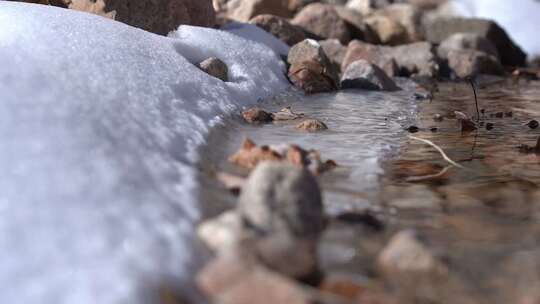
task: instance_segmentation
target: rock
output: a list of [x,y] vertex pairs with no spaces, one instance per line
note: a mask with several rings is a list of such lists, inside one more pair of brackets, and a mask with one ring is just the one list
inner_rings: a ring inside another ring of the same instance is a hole
[[448,59],[448,53],[452,50],[463,50],[470,49],[480,51],[488,54],[498,58],[499,56],[496,48],[491,41],[475,33],[455,33],[450,36],[442,42],[438,48],[437,52],[439,57],[444,59]]
[[466,49],[464,50],[451,50],[448,54],[448,66],[458,77],[463,78],[475,76],[480,74],[499,75],[504,75],[504,69],[497,59],[496,57],[482,52],[470,49]]
[[320,44],[311,39],[307,39],[295,45],[289,50],[288,59],[290,66],[288,76],[294,85],[302,89],[308,94],[333,91],[337,89],[338,83],[338,74],[334,67],[324,52]]
[[419,9],[412,5],[404,3],[399,3],[397,4],[393,4],[383,8],[378,14],[386,16],[393,20],[399,24],[405,29],[406,35],[405,39],[405,43],[410,43],[419,41],[423,40],[422,17],[422,13]]
[[393,1],[389,0],[349,0],[346,5],[347,7],[356,11],[360,13],[365,16],[371,14],[376,11],[376,10],[388,5]]
[[345,71],[352,62],[359,60],[366,60],[384,70],[389,77],[399,76],[399,72],[397,64],[392,55],[387,48],[362,42],[363,41],[354,40],[348,45],[346,53],[341,66],[341,70]]
[[226,16],[231,19],[243,22],[247,22],[256,16],[265,14],[269,14],[285,18],[290,18],[292,15],[288,8],[288,0],[229,0],[226,5]]
[[402,44],[410,42],[409,41],[406,28],[397,21],[388,16],[378,14],[370,17],[366,18],[365,22],[368,27],[376,34],[378,39],[382,44],[389,45],[397,45]]
[[259,147],[252,141],[248,139],[245,139],[239,151],[229,157],[228,161],[234,164],[245,168],[252,169],[256,167],[259,162],[264,161],[271,161],[278,162],[283,160],[283,157],[275,151],[271,150],[268,146],[263,146]]
[[256,254],[258,258],[264,265],[272,270],[288,277],[300,279],[309,277],[314,275],[318,271],[317,262],[317,246],[316,241],[309,239],[301,239],[295,238],[285,233],[277,233],[269,236],[257,241],[256,246]]
[[197,235],[211,250],[218,252],[224,252],[233,248],[244,238],[245,232],[243,228],[243,224],[242,219],[236,211],[232,210],[233,211],[228,211],[213,219],[202,222],[197,228]]
[[347,26],[352,39],[356,39],[372,43],[378,43],[380,42],[377,35],[364,21],[364,17],[358,12],[354,10],[348,8],[344,6],[334,6],[334,8],[343,21],[345,22]]
[[400,71],[400,76],[409,76],[434,77],[438,75],[439,71],[439,65],[437,61],[437,58],[434,53],[432,44],[427,42],[415,42],[417,43],[408,44],[395,47],[390,49],[393,58],[395,59]]
[[339,15],[333,6],[319,3],[314,3],[305,7],[296,15],[292,21],[292,23],[301,27],[305,30],[323,39],[329,39],[334,38],[339,40],[345,44],[349,42],[351,38],[351,34],[347,25],[343,19]]
[[279,111],[271,114],[274,120],[277,121],[282,121],[295,120],[304,117],[304,113],[294,113],[291,108],[292,107],[286,107],[284,108],[283,108]]
[[254,24],[260,27],[273,35],[287,44],[291,46],[300,42],[306,39],[304,32],[301,28],[291,24],[287,19],[280,17],[266,14],[257,16],[250,20],[250,23]]
[[68,8],[83,11],[100,15],[155,33],[165,35],[171,31],[177,29],[180,24],[210,27],[214,26],[216,21],[214,9],[210,0],[140,0],[136,1],[124,0],[56,0],[53,2],[58,2],[62,1],[66,3]]
[[334,67],[335,71],[341,72],[341,65],[345,56],[347,51],[347,47],[341,44],[339,40],[335,39],[329,39],[320,41],[319,42],[324,52],[327,56]]
[[308,119],[296,125],[296,128],[301,130],[308,131],[317,131],[326,130],[329,128],[323,122],[315,119]]
[[221,80],[225,82],[229,81],[228,80],[228,68],[226,64],[221,60],[217,58],[213,57],[211,57],[199,63],[198,66],[199,68],[208,74]]
[[399,89],[393,80],[388,77],[384,71],[375,65],[365,60],[358,60],[349,65],[347,69],[344,73],[341,80],[341,85],[342,89],[358,89],[371,90],[394,91],[399,90]]
[[309,171],[285,164],[265,162],[259,164],[251,174],[238,202],[238,210],[248,225],[263,234],[290,233],[296,237],[307,239],[311,238],[316,239],[324,229],[325,223],[321,194],[317,181]]
[[391,279],[397,279],[412,278],[419,276],[439,277],[444,276],[448,273],[448,269],[443,263],[439,261],[427,246],[421,242],[415,232],[410,230],[406,230],[400,232],[393,236],[387,245],[380,254],[377,259],[377,264],[382,273],[387,277]]
[[216,179],[222,183],[226,188],[234,194],[239,194],[241,191],[246,181],[246,178],[232,174],[224,172],[218,172],[216,175]]
[[425,28],[427,40],[433,43],[439,44],[455,33],[474,33],[492,42],[495,46],[498,52],[502,64],[514,66],[524,66],[526,62],[526,54],[516,45],[502,28],[498,24],[493,21],[476,18],[459,18],[453,17],[451,18],[441,18],[427,19]]
[[[389,186],[385,187],[383,197],[385,203],[389,206],[404,210],[425,210],[442,211],[443,201],[441,197],[427,186],[418,184],[420,185],[394,186]],[[435,167],[433,168],[429,167],[423,168],[418,166],[414,167],[408,164],[399,169],[410,177],[417,177],[429,175],[435,175],[442,171],[442,168]]]
[[249,123],[267,123],[273,121],[273,119],[272,114],[267,112],[263,110],[258,107],[254,107],[246,110],[242,112],[242,115],[245,121]]

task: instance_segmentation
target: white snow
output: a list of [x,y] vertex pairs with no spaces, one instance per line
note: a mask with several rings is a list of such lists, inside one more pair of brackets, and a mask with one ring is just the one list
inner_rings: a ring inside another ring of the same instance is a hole
[[[203,143],[208,130],[225,115],[285,89],[289,86],[284,75],[284,66],[277,53],[287,52],[285,46],[261,31],[253,34],[256,29],[238,25],[230,32],[183,26],[169,38],[155,35],[97,16],[51,7],[0,1],[0,303],[75,303],[79,304],[142,303],[161,285],[180,286],[201,254],[194,245],[192,224],[197,218],[196,148]],[[192,64],[211,56],[221,58],[229,67],[230,83],[225,83],[202,72]]]
[[538,39],[538,29],[540,29],[540,1],[536,0],[454,0],[454,7],[459,14],[466,16],[474,16],[484,18],[492,19],[499,23],[520,46],[530,55],[540,55],[540,39]]

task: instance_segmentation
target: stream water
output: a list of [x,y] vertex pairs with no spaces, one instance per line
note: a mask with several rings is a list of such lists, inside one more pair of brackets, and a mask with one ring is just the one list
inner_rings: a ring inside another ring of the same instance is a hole
[[[540,173],[540,158],[535,154],[519,152],[519,145],[535,146],[540,131],[524,125],[533,118],[540,99],[540,84],[535,82],[516,83],[502,79],[481,81],[477,84],[479,103],[482,113],[478,131],[463,133],[453,111],[461,111],[472,116],[476,113],[473,94],[470,85],[463,83],[439,83],[432,99],[416,100],[414,86],[409,84],[405,90],[395,93],[351,91],[305,97],[292,93],[261,104],[266,110],[277,110],[285,106],[326,123],[330,130],[316,133],[306,133],[293,129],[297,121],[256,126],[244,124],[238,115],[212,134],[201,163],[202,197],[204,212],[209,217],[234,206],[236,198],[228,193],[213,177],[215,172],[224,171],[246,174],[226,162],[226,157],[236,151],[245,136],[260,144],[294,143],[304,148],[320,150],[323,159],[334,159],[340,167],[320,178],[324,193],[326,212],[331,220],[319,249],[322,269],[330,273],[345,273],[357,276],[389,294],[413,303],[516,303],[534,296],[540,285]],[[447,281],[406,284],[406,290],[395,288],[389,290],[375,270],[376,257],[395,233],[404,229],[415,229],[439,257],[448,264],[450,274]],[[433,147],[408,137],[409,133],[405,129],[413,124],[421,129],[414,136],[434,142],[465,169],[450,167]],[[485,126],[489,123],[494,125],[489,131]],[[436,113],[443,121],[433,119]]]

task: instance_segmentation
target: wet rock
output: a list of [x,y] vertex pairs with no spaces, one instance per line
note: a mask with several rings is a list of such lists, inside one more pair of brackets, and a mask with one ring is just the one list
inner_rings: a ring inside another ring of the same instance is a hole
[[470,49],[466,49],[464,50],[450,50],[448,54],[448,66],[455,74],[457,76],[461,78],[473,77],[480,74],[499,75],[504,75],[504,68],[499,62],[497,58],[486,53]]
[[271,150],[269,146],[263,146],[259,147],[252,141],[248,139],[245,139],[239,151],[229,157],[228,161],[232,163],[245,168],[252,169],[256,167],[259,162],[264,161],[271,161],[278,162],[283,160],[283,158],[280,154],[275,151]]
[[345,44],[349,42],[351,38],[351,34],[347,25],[343,19],[339,15],[332,5],[317,3],[313,3],[303,8],[295,17],[292,21],[292,23],[301,27],[307,31],[320,37],[323,39],[329,39],[333,38],[339,40]]
[[409,278],[414,278],[417,276],[439,277],[444,276],[448,273],[448,269],[418,237],[414,231],[408,230],[400,232],[393,236],[387,245],[380,254],[377,259],[377,264],[382,273],[391,280]]
[[469,117],[469,116],[462,112],[458,111],[453,111],[456,116],[456,118],[460,124],[462,133],[463,132],[471,132],[477,129],[477,127],[476,123],[472,121]]
[[312,239],[305,239],[297,238],[285,233],[277,233],[269,236],[257,241],[256,248],[256,254],[259,261],[270,269],[288,277],[300,279],[309,277],[314,275],[318,271],[317,258],[317,243]]
[[272,15],[266,14],[264,15],[260,15],[255,17],[250,20],[250,23],[258,26],[270,33],[287,44],[291,46],[300,42],[306,39],[306,35],[302,29],[296,26],[291,24],[287,19]]
[[329,39],[320,41],[319,42],[324,52],[327,56],[331,62],[334,67],[334,70],[341,72],[341,65],[343,61],[347,51],[347,47],[341,44],[340,40],[334,39]]
[[[68,8],[87,12],[100,15],[106,17],[155,33],[165,35],[171,31],[177,29],[179,25],[183,24],[199,26],[213,27],[216,21],[214,9],[210,0],[141,0],[135,1],[125,0],[60,0],[66,3]],[[51,1],[57,3],[61,1],[59,0]]]
[[343,75],[341,81],[341,87],[344,89],[359,89],[370,90],[393,91],[399,90],[399,89],[393,80],[389,78],[383,70],[365,60],[358,60],[349,65]]
[[410,133],[416,133],[420,131],[420,128],[416,126],[412,125],[414,126],[409,126],[406,130]]
[[251,19],[259,15],[268,14],[286,18],[292,17],[292,14],[288,7],[288,0],[229,0],[225,6],[226,16],[231,19],[243,22],[247,22]]
[[283,108],[279,111],[271,114],[274,121],[286,121],[299,119],[305,116],[303,113],[294,113],[291,108],[292,107],[287,107]]
[[427,42],[419,42],[398,46],[390,49],[392,56],[395,60],[400,70],[400,76],[410,76],[414,75],[422,77],[434,77],[438,75],[439,71],[439,66],[436,57],[434,53],[432,44]]
[[224,252],[232,249],[244,239],[245,233],[241,216],[234,210],[228,211],[213,219],[202,222],[197,228],[197,235],[209,248],[216,252]]
[[273,121],[273,119],[272,114],[267,112],[263,110],[258,107],[254,107],[249,109],[242,112],[242,116],[246,122],[251,123],[267,123]]
[[338,85],[338,78],[337,73],[320,44],[311,39],[307,39],[295,45],[289,50],[288,59],[290,65],[288,76],[292,83],[297,87],[302,89],[308,94],[333,91],[337,89]]
[[326,130],[329,128],[322,121],[315,119],[309,119],[302,122],[297,125],[296,126],[297,129],[307,131],[319,131]]
[[396,45],[403,44],[409,42],[406,28],[401,24],[397,21],[388,16],[382,15],[374,15],[366,18],[365,22],[370,29],[376,34],[378,39],[382,44],[389,45]]
[[437,54],[443,59],[447,59],[450,51],[453,50],[465,50],[470,49],[483,52],[487,54],[491,55],[497,58],[499,57],[498,52],[495,46],[491,41],[480,35],[475,33],[455,33],[450,36],[442,42],[438,48]]
[[228,68],[226,64],[221,60],[217,58],[213,57],[211,57],[199,63],[198,66],[201,70],[212,76],[217,78],[225,82],[229,81],[228,80]]
[[244,189],[239,199],[238,210],[248,225],[263,234],[288,233],[296,237],[316,239],[324,229],[325,223],[321,194],[317,181],[309,171],[285,164],[265,162],[258,165],[256,169],[252,172]]
[[496,23],[489,20],[474,18],[459,18],[453,17],[451,18],[440,18],[428,19],[425,27],[426,31],[426,37],[428,41],[438,44],[442,42],[452,35],[458,33],[474,33],[492,42],[495,46],[498,52],[501,61],[504,65],[519,66],[524,66],[526,62],[526,54],[516,45],[502,28]]
[[388,49],[383,47],[366,43],[361,41],[356,40],[351,42],[348,46],[340,69],[344,72],[352,62],[363,59],[368,61],[382,69],[389,77],[393,77],[399,74],[398,66],[391,53]]

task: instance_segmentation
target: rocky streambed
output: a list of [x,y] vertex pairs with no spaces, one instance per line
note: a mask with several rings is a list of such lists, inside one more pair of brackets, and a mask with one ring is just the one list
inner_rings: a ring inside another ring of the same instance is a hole
[[[238,193],[250,171],[228,161],[246,137],[261,145],[268,145],[271,150],[280,145],[293,144],[306,149],[316,149],[324,159],[332,159],[339,166],[317,176],[322,192],[325,227],[314,243],[317,251],[304,250],[301,241],[273,241],[266,245],[265,256],[258,262],[271,272],[294,278],[288,271],[306,261],[303,276],[295,276],[301,281],[271,292],[283,295],[293,286],[306,293],[293,297],[301,303],[312,303],[313,298],[325,303],[535,303],[526,301],[537,299],[537,287],[540,283],[538,243],[540,201],[538,155],[534,148],[540,132],[529,123],[534,117],[540,83],[498,78],[482,78],[476,85],[481,116],[475,130],[464,130],[455,110],[472,116],[476,113],[474,97],[470,84],[460,81],[438,83],[432,97],[423,94],[426,90],[407,81],[400,84],[405,90],[393,93],[369,92],[352,90],[304,97],[293,92],[259,104],[269,112],[277,112],[286,105],[301,118],[262,124],[249,124],[239,115],[226,122],[226,127],[215,130],[208,145],[202,151],[201,174],[203,210],[208,219],[237,209]],[[276,231],[260,234],[233,250],[221,250],[230,245],[231,217],[226,225],[221,215],[221,226],[211,219],[201,226],[215,224],[201,235],[215,247],[218,257],[199,274],[199,282],[215,298],[234,296],[242,298],[248,290],[240,288],[232,293],[216,289],[216,277],[224,276],[231,280],[243,280],[247,274],[230,275],[231,268],[215,266],[217,260],[246,251],[271,235],[280,235]],[[313,118],[322,121],[329,129],[309,133],[295,128],[300,122]],[[266,303],[265,297],[271,298],[269,289],[258,293],[253,303]],[[273,286],[275,281],[264,276],[264,286]],[[250,277],[250,285],[257,286],[257,281]],[[231,183],[231,175],[240,179]],[[236,261],[236,267],[248,267]],[[316,252],[316,258],[310,255],[305,252]],[[417,140],[425,139],[434,145]],[[458,165],[452,165],[444,156]]]

